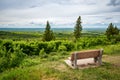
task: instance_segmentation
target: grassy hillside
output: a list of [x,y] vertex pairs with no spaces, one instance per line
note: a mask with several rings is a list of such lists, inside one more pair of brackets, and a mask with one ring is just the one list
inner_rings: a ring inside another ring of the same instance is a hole
[[[112,40],[108,40],[104,34],[105,33],[98,32],[100,33],[92,32],[83,32],[82,34],[82,38],[75,42],[73,37],[72,32],[66,33],[65,31],[64,33],[58,32],[55,33],[56,37],[56,41],[45,42],[41,41],[42,36],[43,32],[7,32],[1,31],[0,34],[0,80],[119,80],[120,72],[120,42],[118,41]],[[103,65],[95,68],[89,68],[80,70],[76,69],[72,69],[68,66],[65,64],[64,60],[68,58],[72,52],[77,50],[78,51],[90,49],[98,49],[102,48],[104,49],[103,60]]]
[[[119,44],[106,46],[107,47],[101,46],[92,47],[95,49],[96,48],[100,48],[100,47],[104,48],[105,53],[109,54],[111,55],[103,55],[103,65],[99,67],[93,68],[84,69],[80,70],[74,70],[70,68],[65,64],[64,60],[67,59],[68,56],[70,56],[70,52],[52,52],[52,53],[47,55],[47,58],[42,58],[39,56],[27,56],[22,62],[19,67],[9,69],[1,73],[0,79],[3,80],[36,80],[69,80],[119,80],[120,73],[120,67],[119,63],[120,59],[120,49],[117,47],[120,47],[120,42]],[[114,47],[114,52],[113,50]]]

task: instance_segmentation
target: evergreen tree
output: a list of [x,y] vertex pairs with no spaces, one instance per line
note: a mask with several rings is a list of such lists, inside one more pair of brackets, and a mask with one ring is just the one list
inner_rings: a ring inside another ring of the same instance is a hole
[[46,26],[43,36],[43,41],[50,41],[55,39],[54,35],[52,30],[50,30],[50,25],[48,21],[47,22]]
[[114,27],[115,26],[111,23],[110,23],[106,31],[106,35],[108,39],[110,39],[114,36],[119,34],[119,30],[116,26]]
[[82,29],[81,22],[81,16],[79,16],[76,22],[76,24],[74,28],[74,35],[75,39],[76,39],[80,38]]
[[107,38],[110,39],[111,35],[113,35],[114,27],[112,23],[110,23],[106,31]]
[[116,25],[114,29],[115,31],[115,35],[118,35],[119,34],[119,30]]

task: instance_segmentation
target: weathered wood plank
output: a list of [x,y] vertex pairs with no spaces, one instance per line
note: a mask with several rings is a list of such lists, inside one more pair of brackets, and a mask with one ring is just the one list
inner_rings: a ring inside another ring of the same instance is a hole
[[72,53],[70,58],[71,64],[74,68],[77,68],[77,60],[80,59],[93,58],[94,58],[94,62],[97,63],[97,61],[100,66],[102,63],[102,59],[103,49],[99,49],[101,50],[92,50],[80,51],[74,52]]

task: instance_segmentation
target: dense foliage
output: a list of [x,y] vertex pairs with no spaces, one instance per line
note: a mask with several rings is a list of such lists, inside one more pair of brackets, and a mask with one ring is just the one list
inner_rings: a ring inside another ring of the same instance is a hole
[[26,55],[22,52],[22,50],[19,45],[15,46],[17,45],[12,45],[12,43],[10,42],[3,42],[5,43],[1,43],[3,44],[0,48],[0,72],[1,72],[7,69],[17,67],[15,66],[19,66],[19,65]]
[[36,41],[20,41],[4,40],[5,41],[0,40],[0,45],[4,47],[1,47],[1,49],[4,49],[5,46],[6,51],[9,51],[14,52],[14,46],[18,46],[18,44],[22,52],[28,55],[39,55],[42,49],[42,53],[43,51],[47,54],[51,53],[49,52],[66,51],[78,50],[83,49],[89,47],[95,46],[98,45],[107,45],[115,43],[114,41],[112,42],[113,41],[108,41],[106,37],[103,36],[99,37],[94,37],[96,38],[90,37],[85,37],[78,39],[78,40],[75,44],[74,41],[66,40],[59,40],[47,42],[38,41],[40,42]]
[[111,39],[115,38],[116,35],[119,35],[119,28],[118,30],[117,26],[115,26],[111,23],[110,23],[106,31],[106,34],[107,38],[111,40]]
[[55,39],[55,37],[52,30],[50,30],[50,25],[48,21],[47,22],[46,26],[43,36],[43,41],[50,41]]
[[79,16],[76,22],[76,24],[74,30],[74,35],[75,39],[76,39],[80,38],[82,29],[81,20],[81,16]]
[[[103,48],[104,50],[104,54],[111,54],[109,55],[103,55],[102,61],[103,59],[103,65],[98,67],[83,69],[72,69],[68,66],[65,64],[63,60],[67,59],[70,54],[70,52],[64,52],[66,51],[58,52],[51,52],[50,54],[46,54],[44,51],[44,49],[41,49],[39,56],[29,56],[23,60],[19,67],[13,68],[5,71],[1,73],[0,74],[0,80],[45,80],[54,80],[89,80],[119,80],[120,73],[120,63],[119,65],[120,58],[120,54],[119,56],[120,50],[120,43],[116,43],[118,44],[106,45],[104,45],[89,47],[85,49],[98,49]],[[65,49],[64,47],[63,49]],[[42,55],[44,56],[41,56]]]

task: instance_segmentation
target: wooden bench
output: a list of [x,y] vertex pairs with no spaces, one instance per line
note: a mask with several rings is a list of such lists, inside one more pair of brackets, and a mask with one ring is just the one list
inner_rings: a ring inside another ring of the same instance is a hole
[[101,50],[89,50],[83,51],[73,52],[70,58],[71,64],[74,68],[77,68],[77,60],[80,59],[90,58],[94,58],[94,62],[99,64],[100,66],[102,63],[102,59],[103,49],[99,49]]

